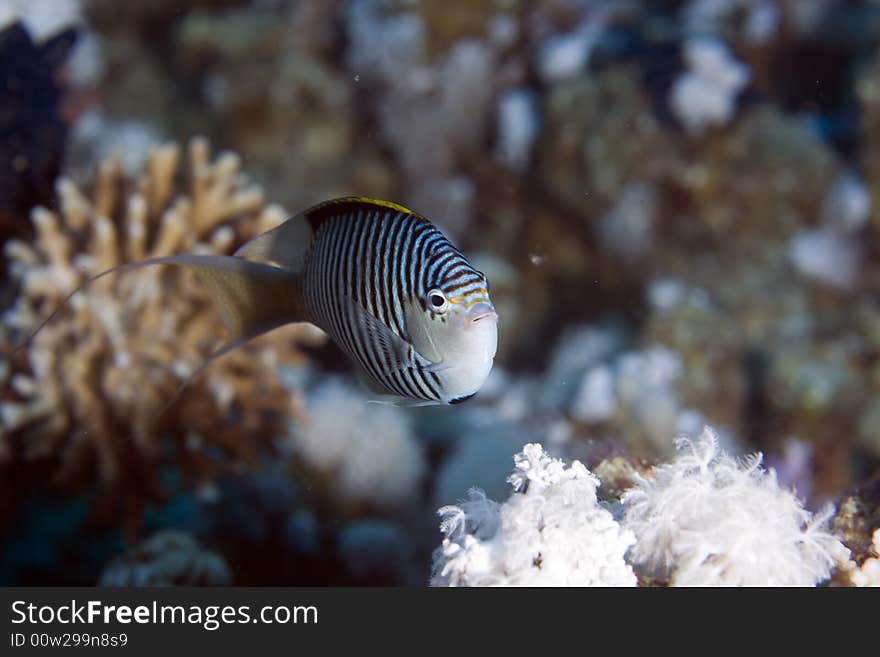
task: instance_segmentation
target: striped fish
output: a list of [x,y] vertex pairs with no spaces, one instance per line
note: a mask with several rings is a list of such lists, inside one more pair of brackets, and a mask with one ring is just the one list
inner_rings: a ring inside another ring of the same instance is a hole
[[497,343],[497,317],[488,295],[488,282],[428,219],[395,203],[360,197],[345,197],[314,206],[275,229],[256,238],[237,251],[236,256],[268,262],[301,276],[301,316],[325,330],[352,360],[365,383],[378,394],[399,402],[420,403],[458,403],[472,396],[481,387],[491,368]]
[[178,255],[127,264],[103,273],[150,264],[174,264],[192,268],[208,288],[232,336],[193,376],[218,357],[251,338],[289,322],[309,321],[324,329],[349,357],[362,379],[382,400],[411,405],[463,402],[478,392],[491,370],[497,344],[497,316],[491,302],[486,277],[471,266],[459,250],[424,216],[395,203],[362,197],[344,197],[315,205],[246,243],[232,256],[208,255]]

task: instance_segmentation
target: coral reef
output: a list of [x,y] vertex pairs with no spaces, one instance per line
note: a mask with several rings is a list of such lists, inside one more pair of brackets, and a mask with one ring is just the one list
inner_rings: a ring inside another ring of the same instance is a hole
[[[311,325],[294,325],[276,330],[212,364],[204,375],[185,388],[178,401],[162,412],[179,387],[224,337],[207,293],[187,271],[153,267],[109,276],[89,284],[38,333],[21,358],[12,358],[0,414],[7,465],[46,460],[55,463],[55,481],[75,488],[89,485],[97,478],[111,491],[110,506],[123,502],[134,513],[158,493],[157,466],[178,464],[194,486],[209,481],[217,472],[254,462],[260,449],[272,449],[284,420],[295,415],[298,404],[278,379],[277,364],[303,362],[299,344],[321,344],[325,336]],[[180,149],[172,144],[153,150],[143,174],[135,181],[124,180],[117,160],[104,161],[88,196],[68,179],[58,181],[61,214],[37,207],[32,215],[37,234],[34,244],[14,240],[5,246],[12,277],[21,282],[21,294],[3,319],[13,332],[6,339],[17,342],[28,335],[81,281],[118,264],[180,252],[228,252],[243,241],[287,218],[279,207],[264,205],[260,189],[248,182],[239,169],[239,159],[229,152],[212,161],[206,141],[194,140],[188,148],[189,188],[178,188]]]
[[122,556],[112,561],[101,575],[99,585],[106,586],[219,586],[229,585],[232,579],[229,567],[223,558],[216,553],[205,549],[191,536],[183,532],[167,530],[155,534],[132,548]]
[[[478,396],[452,408],[400,409],[365,403],[336,349],[299,350],[324,339],[309,327],[286,327],[214,363],[162,416],[161,408],[224,335],[206,295],[190,276],[170,268],[126,272],[98,281],[76,296],[24,352],[0,355],[0,583],[93,583],[110,555],[165,526],[184,529],[227,556],[243,584],[424,584],[437,538],[430,509],[455,503],[473,485],[512,508],[537,497],[508,490],[509,458],[527,443],[540,442],[552,457],[582,463],[602,484],[580,482],[620,522],[623,492],[676,466],[674,435],[687,436],[709,463],[681,476],[692,485],[728,478],[772,487],[759,467],[748,477],[719,454],[763,453],[781,488],[794,486],[810,513],[835,502],[834,532],[852,553],[834,552],[832,585],[867,584],[876,570],[876,480],[880,457],[880,158],[880,11],[868,0],[688,0],[672,3],[595,0],[296,0],[0,0],[4,78],[0,168],[0,228],[25,237],[5,245],[10,274],[0,290],[0,344],[18,344],[86,275],[154,253],[226,251],[285,216],[264,197],[292,210],[342,194],[367,194],[408,204],[436,221],[489,279],[500,320],[496,368]],[[496,548],[517,532],[483,536],[470,518],[447,538],[461,557],[460,584],[483,579],[467,559],[491,553],[486,577],[511,559]],[[640,561],[641,585],[708,577],[702,566],[654,574]],[[826,559],[797,570],[792,560],[777,572],[807,584],[824,577]],[[212,159],[201,141],[184,154],[162,142],[186,143],[195,134],[234,152]],[[715,461],[698,437],[706,423],[718,429]],[[766,572],[760,565],[729,568],[729,574]],[[662,549],[686,551],[675,537],[665,536]],[[540,575],[524,561],[523,580]],[[733,484],[722,490],[752,499]]]

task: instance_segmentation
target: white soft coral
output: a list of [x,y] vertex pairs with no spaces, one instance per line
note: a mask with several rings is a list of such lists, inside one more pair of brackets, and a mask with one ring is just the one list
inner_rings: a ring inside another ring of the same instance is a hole
[[624,554],[634,539],[632,533],[621,528],[609,512],[599,505],[596,494],[599,481],[577,460],[567,468],[562,461],[548,456],[540,444],[528,444],[514,457],[515,470],[508,479],[515,491],[510,498],[500,505],[486,498],[481,491],[472,488],[467,501],[440,509],[444,539],[434,556],[434,572],[431,583],[435,586],[635,586],[636,579],[631,568],[624,560]]
[[329,379],[316,388],[308,399],[307,417],[292,428],[292,447],[299,460],[311,473],[325,476],[330,483],[333,494],[341,503],[357,504],[361,502],[385,509],[404,506],[417,499],[425,467],[424,456],[407,416],[401,409],[388,405],[370,404],[368,397],[357,389],[334,379]]
[[838,555],[846,549],[834,536],[821,529],[831,511],[813,517],[791,491],[779,487],[774,471],[761,468],[761,456],[757,455],[742,464],[719,452],[715,434],[707,427],[698,441],[678,441],[680,455],[671,463],[654,468],[649,478],[640,478],[635,487],[624,495],[624,526],[635,533],[637,541],[628,554],[629,560],[646,575],[667,579],[671,585],[696,586],[812,586],[828,578]]

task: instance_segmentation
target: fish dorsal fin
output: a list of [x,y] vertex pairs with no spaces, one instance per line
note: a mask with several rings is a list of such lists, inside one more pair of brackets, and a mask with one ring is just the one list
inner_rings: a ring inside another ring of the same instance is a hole
[[313,206],[295,215],[278,226],[255,237],[243,245],[235,252],[236,256],[250,260],[271,263],[295,273],[301,273],[314,236],[324,222],[336,216],[351,215],[359,211],[373,212],[379,210],[385,210],[395,214],[411,216],[423,221],[427,221],[423,216],[397,203],[367,197],[351,196],[326,201]]
[[291,272],[299,274],[303,271],[307,254],[312,242],[313,230],[309,223],[303,219],[302,214],[298,214],[282,223],[276,227],[260,234],[248,241],[237,250],[234,255],[238,257],[254,261],[261,261],[274,264]]
[[358,336],[362,343],[375,354],[381,357],[383,366],[391,371],[395,371],[416,366],[413,359],[414,351],[410,344],[398,335],[389,327],[375,317],[357,301],[349,296],[344,296],[344,305],[352,317],[352,324],[358,332]]
[[405,215],[411,216],[423,221],[428,221],[424,216],[402,205],[389,201],[359,196],[349,196],[326,201],[311,207],[301,213],[315,232],[327,220],[342,214],[353,214],[360,211],[374,212],[378,210],[385,210],[395,214],[399,213]]

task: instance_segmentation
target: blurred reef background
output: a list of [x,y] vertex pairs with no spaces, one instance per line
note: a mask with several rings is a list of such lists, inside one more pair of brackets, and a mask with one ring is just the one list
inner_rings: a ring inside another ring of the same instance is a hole
[[674,438],[714,426],[727,453],[759,452],[811,510],[833,501],[839,510],[833,524],[857,563],[871,557],[871,536],[880,519],[880,1],[848,0],[0,0],[0,231],[4,244],[1,343],[18,344],[86,277],[123,262],[181,252],[224,253],[313,203],[349,193],[396,200],[428,216],[487,274],[500,318],[499,349],[491,377],[476,399],[461,406],[408,409],[367,404],[338,350],[311,325],[285,326],[223,357],[185,391],[158,425],[151,420],[224,335],[206,292],[185,271],[143,270],[103,279],[76,296],[23,353],[0,356],[0,584],[427,585],[440,535],[436,509],[464,498],[473,485],[503,500],[514,453],[539,440],[553,456],[581,459],[608,486],[673,455]]

